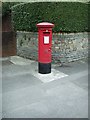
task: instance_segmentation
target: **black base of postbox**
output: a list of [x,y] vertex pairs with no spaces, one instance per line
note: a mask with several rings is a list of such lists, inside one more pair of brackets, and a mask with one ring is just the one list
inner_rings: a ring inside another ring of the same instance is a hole
[[46,74],[51,73],[51,63],[38,63],[38,72],[42,74]]

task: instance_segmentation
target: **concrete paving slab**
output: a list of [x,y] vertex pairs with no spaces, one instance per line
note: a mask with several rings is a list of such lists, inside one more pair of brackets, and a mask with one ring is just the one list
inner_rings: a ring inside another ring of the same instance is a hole
[[[6,75],[5,76],[9,77],[7,76],[11,76],[11,73],[14,77],[16,75],[31,74],[42,81],[42,82],[47,83],[45,82],[50,82],[58,79],[64,77],[68,76],[68,75],[61,72],[57,70],[52,68],[51,73],[49,74],[42,74],[38,73],[38,63],[34,61],[30,60],[28,60],[24,58],[17,56],[13,56],[13,58],[12,56],[10,60],[14,65],[18,65],[15,67],[16,66],[12,66],[8,68],[9,72],[8,70],[8,73],[5,73],[6,70],[2,70],[5,72],[2,72]],[[17,67],[25,66],[23,65],[27,65],[24,69],[23,67],[21,72],[21,70],[19,71],[20,68]],[[27,72],[26,69],[29,68],[29,69]],[[9,68],[11,69],[10,71]],[[17,72],[18,69],[18,74]]]
[[21,89],[26,87],[30,87],[34,85],[39,85],[37,84],[43,83],[38,79],[34,77],[34,76],[29,73],[28,75],[28,73],[26,74],[13,76],[11,77],[5,77],[1,78],[3,79],[3,83],[2,81],[3,85],[2,83],[3,93],[10,91],[13,91],[17,89]]
[[70,80],[75,84],[84,89],[88,91],[88,74],[83,76],[79,79],[74,80]]
[[[66,74],[71,75],[76,73],[76,74],[80,72],[81,71],[87,70],[87,74],[88,72],[88,60],[79,60],[79,61],[67,63],[63,63],[62,66],[60,66],[57,64],[54,68],[57,70],[64,72]],[[83,75],[83,74],[82,73],[82,75]]]
[[64,77],[69,76],[59,71],[52,68],[51,71],[51,73],[47,74],[42,74],[38,73],[38,70],[37,69],[33,69],[31,73],[31,74],[39,79],[44,83],[50,82],[56,80],[57,80]]
[[[69,76],[56,79],[56,80],[48,82],[42,82],[39,77],[36,76],[32,74],[33,70],[36,75],[38,63],[37,62],[33,62],[25,65],[21,64],[9,64],[3,65],[3,91],[2,89],[3,94],[2,98],[3,106],[2,105],[3,111],[3,118],[51,118],[88,118],[88,92],[87,85],[88,83],[86,79],[88,74],[87,70],[86,63],[79,63],[71,64],[71,67],[62,67],[52,66],[52,70],[53,69],[60,72],[58,73],[63,73],[67,75],[70,72]],[[55,71],[53,72],[54,76],[55,76]]]
[[[0,59],[0,120],[1,120],[2,116],[2,62]],[[1,59],[1,56],[0,58]]]
[[13,56],[9,58],[11,59],[10,60],[13,64],[20,65],[28,65],[32,63],[32,62],[36,62],[35,61],[23,58],[19,56]]
[[34,118],[38,118],[43,117],[43,118],[47,117],[52,118],[53,116],[53,118],[57,117],[62,118],[79,118],[84,117],[84,118],[88,117],[88,93],[83,89],[79,87],[72,83],[68,82],[65,84],[59,84],[58,86],[54,85],[53,86],[55,87],[51,88],[51,86],[49,90],[46,85],[45,88],[47,90],[43,90],[43,88],[39,86],[35,87],[30,87],[20,90],[12,91],[7,94],[5,93],[3,96],[3,117],[9,117],[18,118],[16,117],[23,118],[29,118],[33,117]]
[[2,116],[2,93],[0,93],[0,120],[1,120]]
[[[88,92],[85,90],[81,88],[83,87],[78,86],[72,82],[71,83],[71,79],[74,78],[75,81],[75,76],[69,76],[64,78],[60,78],[63,80],[57,80],[52,82],[46,83],[42,83],[35,85],[22,88],[21,86],[17,89],[11,89],[11,91],[6,91],[8,92],[3,93],[3,117],[20,117],[18,118],[25,117],[23,118],[28,117],[28,118],[33,117],[33,118],[36,117],[36,118],[43,117],[43,118],[48,117],[54,117],[52,118],[59,117],[59,119],[62,115],[62,118],[67,117],[76,117],[74,118],[83,117],[87,117],[88,115]],[[78,73],[77,79],[81,77],[81,73],[80,76]],[[83,74],[86,73],[84,70]],[[21,84],[23,84],[22,82]]]
[[[12,117],[14,118],[19,117],[17,118],[21,118],[21,116],[25,118],[73,118],[71,117],[76,118],[87,118],[87,112],[86,110],[84,114],[83,112],[83,109],[81,108],[85,107],[87,109],[85,105],[86,104],[82,105],[81,100],[77,99],[79,100],[74,99],[76,100],[75,104],[76,106],[73,105],[73,103],[74,101],[70,103],[67,99],[67,103],[66,100],[63,100],[63,101],[57,97],[50,97],[46,99],[44,99],[41,101],[34,103],[30,105],[24,106],[26,107],[16,109],[16,110],[11,112],[11,113],[6,114],[7,118],[9,117],[12,118]],[[80,107],[76,105],[78,104],[76,103],[80,104]]]
[[0,62],[5,61],[9,61],[10,59],[10,57],[0,57]]
[[2,73],[3,77],[11,77],[21,75],[30,74],[31,69],[32,69],[31,65],[19,65],[12,64],[8,65],[3,65],[2,69]]

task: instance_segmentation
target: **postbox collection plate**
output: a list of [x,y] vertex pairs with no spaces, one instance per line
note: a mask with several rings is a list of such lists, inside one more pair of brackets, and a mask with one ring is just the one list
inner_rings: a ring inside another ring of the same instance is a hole
[[49,44],[49,36],[44,36],[44,44]]

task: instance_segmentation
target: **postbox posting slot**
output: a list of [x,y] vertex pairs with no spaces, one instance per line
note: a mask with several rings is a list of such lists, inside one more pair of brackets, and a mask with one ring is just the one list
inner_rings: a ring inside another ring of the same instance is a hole
[[43,32],[43,34],[50,34],[50,32]]
[[44,36],[44,44],[49,44],[49,38],[50,40],[49,36],[50,32],[43,32]]

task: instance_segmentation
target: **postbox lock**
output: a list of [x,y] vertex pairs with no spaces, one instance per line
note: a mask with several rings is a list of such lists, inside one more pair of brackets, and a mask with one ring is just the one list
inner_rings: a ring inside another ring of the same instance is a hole
[[51,48],[49,48],[48,51],[51,51]]

